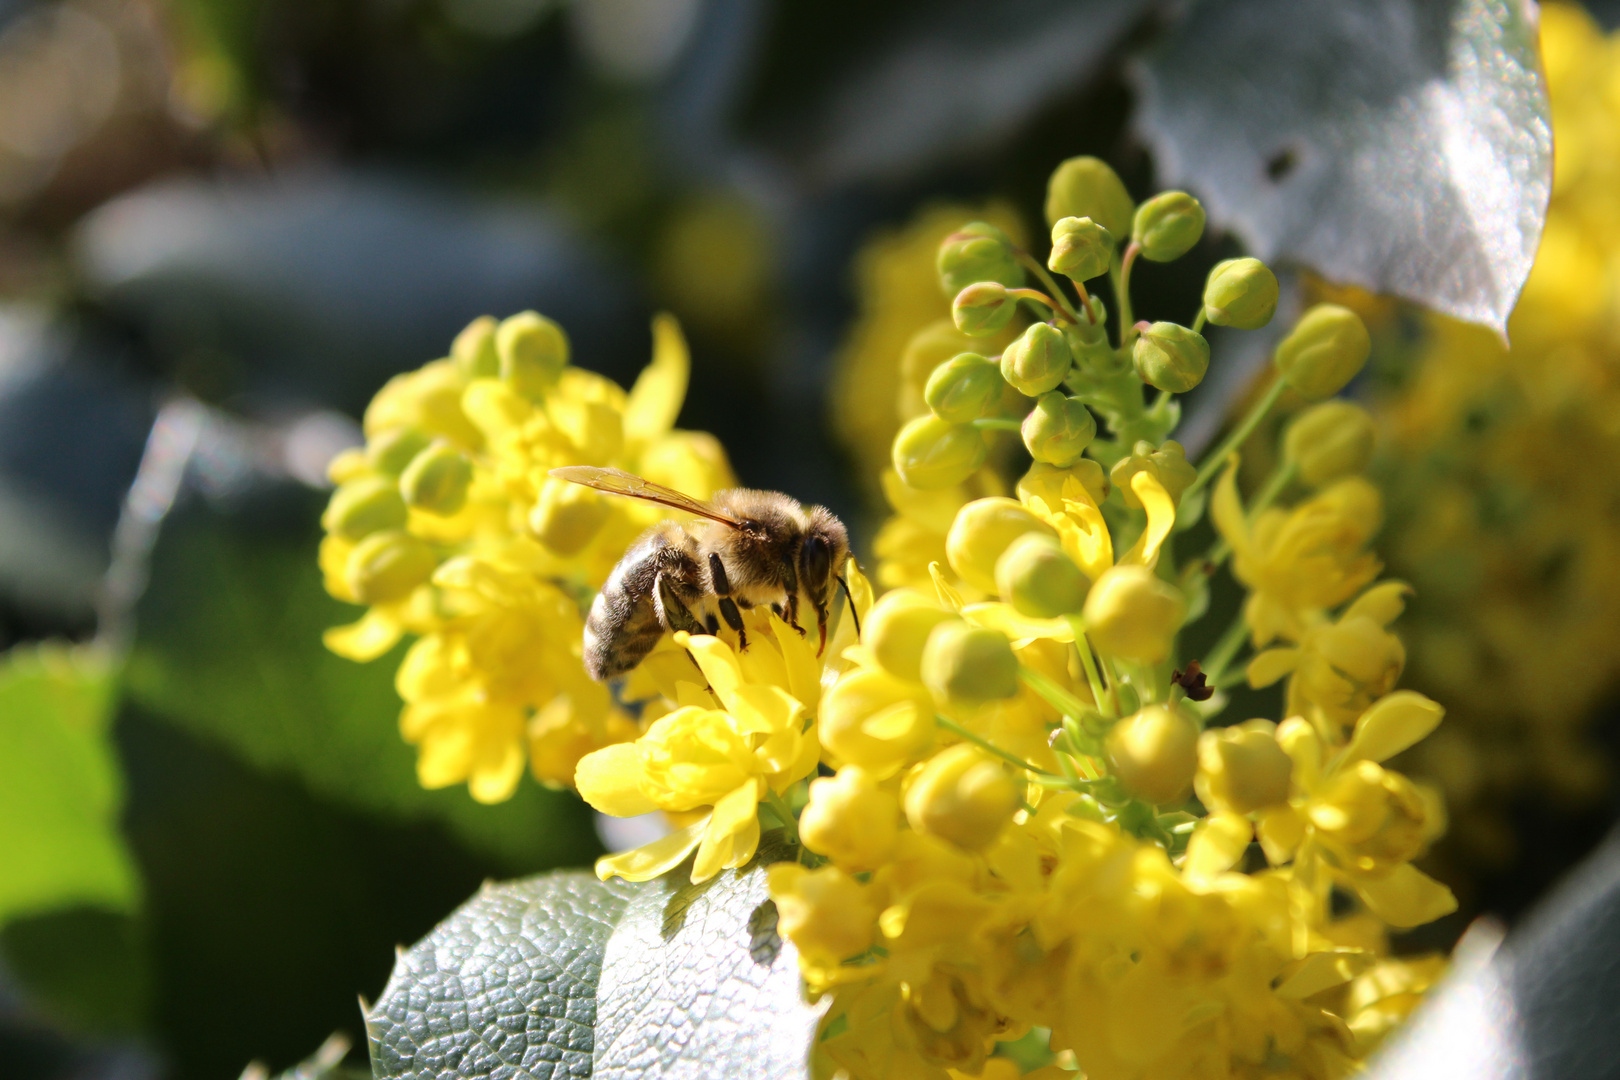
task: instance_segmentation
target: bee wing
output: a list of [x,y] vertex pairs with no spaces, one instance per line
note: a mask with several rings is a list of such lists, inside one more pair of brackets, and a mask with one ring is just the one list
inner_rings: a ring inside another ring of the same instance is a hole
[[739,521],[722,513],[712,505],[646,479],[616,468],[584,466],[570,466],[550,469],[550,476],[610,493],[660,504],[725,524],[735,528],[741,526]]

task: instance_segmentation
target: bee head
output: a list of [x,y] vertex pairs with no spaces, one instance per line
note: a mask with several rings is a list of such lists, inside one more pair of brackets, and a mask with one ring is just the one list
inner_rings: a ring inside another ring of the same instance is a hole
[[843,565],[849,554],[848,536],[844,526],[830,511],[818,506],[810,509],[806,531],[799,558],[799,579],[808,594],[822,604],[826,603],[836,573]]

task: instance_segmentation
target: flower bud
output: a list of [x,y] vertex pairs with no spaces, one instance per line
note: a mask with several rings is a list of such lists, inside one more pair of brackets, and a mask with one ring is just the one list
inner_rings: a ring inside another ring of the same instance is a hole
[[1370,353],[1370,337],[1360,317],[1347,308],[1333,304],[1317,304],[1306,312],[1292,330],[1277,346],[1274,362],[1286,383],[1310,401],[1322,400],[1335,394],[1360,372]]
[[1028,327],[1021,336],[1006,347],[1001,355],[1000,372],[1005,381],[1026,396],[1037,397],[1059,386],[1070,370],[1072,357],[1063,333],[1050,323],[1038,322]]
[[969,425],[948,423],[930,414],[908,422],[895,437],[891,457],[893,466],[903,482],[916,490],[937,490],[955,486],[977,471],[987,456],[988,448],[979,430]]
[[1032,411],[1022,421],[1020,429],[1025,446],[1035,461],[1066,468],[1076,462],[1097,433],[1095,419],[1080,399],[1055,392],[1040,395]]
[[497,377],[500,373],[500,361],[496,346],[497,320],[488,314],[472,320],[454,339],[451,348],[451,357],[460,371],[468,378]]
[[1002,231],[987,223],[980,221],[967,224],[941,242],[935,266],[946,296],[955,297],[967,286],[980,282],[994,282],[1009,287],[1020,287],[1024,281],[1023,269],[1016,260],[1011,243]]
[[1279,287],[1274,273],[1258,259],[1245,257],[1225,260],[1217,264],[1208,276],[1204,293],[1204,306],[1208,321],[1216,325],[1251,330],[1263,327],[1271,321],[1278,303]]
[[1048,268],[1054,272],[1063,274],[1077,281],[1086,281],[1100,276],[1108,271],[1116,242],[1112,233],[1088,217],[1067,217],[1059,220],[1052,228],[1052,247],[1048,260]]
[[528,525],[535,537],[555,555],[570,557],[582,551],[598,533],[611,514],[611,505],[593,490],[584,486],[555,478],[548,478],[540,490],[539,497],[529,514]]
[[1141,332],[1134,345],[1133,360],[1138,375],[1148,384],[1171,393],[1185,393],[1198,385],[1206,374],[1209,361],[1209,346],[1203,336],[1188,328],[1171,322],[1155,322]]
[[1128,791],[1147,802],[1159,805],[1175,804],[1184,801],[1191,789],[1197,762],[1199,732],[1196,724],[1178,711],[1165,705],[1149,705],[1133,715],[1120,720],[1109,732],[1106,742],[1107,751],[1115,772]]
[[438,442],[417,455],[401,476],[399,486],[408,505],[442,516],[450,516],[460,511],[465,504],[472,477],[472,464],[465,456],[446,443]]
[[931,631],[942,622],[959,618],[955,612],[944,609],[932,598],[916,590],[901,588],[885,594],[871,609],[862,638],[884,670],[899,678],[914,682],[921,682],[920,666],[923,651]]
[[954,620],[941,623],[931,632],[924,647],[920,667],[923,682],[939,703],[974,704],[1016,696],[1019,691],[1018,664],[1006,635],[999,631],[974,626],[962,621]]
[[1021,614],[1034,618],[1053,618],[1079,611],[1084,602],[1089,583],[1083,573],[1064,552],[1056,539],[1039,533],[1027,533],[1015,540],[996,563],[997,593]]
[[899,800],[895,794],[880,787],[871,773],[859,766],[845,765],[833,776],[813,780],[809,786],[809,799],[799,819],[799,836],[811,851],[829,858],[843,869],[853,872],[874,870],[887,861],[892,853],[898,836]]
[[423,541],[400,529],[374,533],[359,542],[349,555],[345,568],[345,580],[351,594],[362,604],[386,604],[403,599],[430,577],[438,564],[433,550]]
[[498,356],[500,377],[519,394],[533,401],[540,401],[569,362],[569,343],[565,334],[557,324],[533,311],[526,311],[503,320],[496,331],[495,344]]
[[983,337],[992,335],[1006,327],[1015,314],[1017,302],[1004,285],[994,282],[980,282],[964,287],[953,300],[952,316],[956,326],[963,333],[971,337]]
[[879,779],[888,778],[912,762],[930,744],[936,728],[934,705],[924,687],[895,677],[877,668],[858,668],[845,673],[824,695],[816,718],[820,743],[837,765],[858,764]]
[[430,444],[429,436],[417,429],[407,427],[390,429],[368,439],[365,452],[367,460],[375,471],[390,477],[398,477],[416,456]]
[[961,743],[939,752],[915,775],[905,793],[904,805],[907,821],[916,832],[940,838],[970,851],[982,850],[995,840],[1019,806],[1019,786],[1000,763],[972,744]]
[[947,534],[946,551],[948,564],[965,583],[985,593],[995,590],[995,568],[1000,557],[1015,539],[1027,532],[1038,532],[1054,536],[1053,530],[1034,516],[1015,499],[1003,497],[988,497],[969,502],[958,510]]
[[335,490],[322,517],[323,528],[329,533],[353,541],[358,541],[376,532],[403,528],[407,518],[406,506],[395,484],[376,476],[362,476],[345,483]]
[[1168,262],[1179,258],[1196,245],[1204,232],[1205,212],[1198,200],[1186,192],[1168,191],[1153,197],[1137,207],[1134,218],[1132,237],[1140,245],[1143,258],[1156,262]]
[[1004,384],[996,365],[978,353],[962,352],[934,369],[925,386],[924,399],[936,417],[949,423],[968,423],[983,416],[1000,399]]
[[1171,645],[1185,615],[1185,604],[1180,592],[1145,566],[1134,564],[1115,565],[1101,574],[1088,593],[1083,611],[1088,639],[1097,650],[1107,655],[1150,663],[1159,663],[1169,656]]
[[1142,503],[1131,484],[1131,479],[1137,472],[1149,472],[1159,481],[1173,502],[1179,506],[1182,495],[1197,477],[1197,469],[1186,460],[1184,447],[1176,440],[1167,440],[1156,449],[1150,441],[1139,440],[1134,446],[1130,455],[1119,460],[1110,471],[1109,480],[1119,491],[1126,506],[1132,509],[1142,509]]
[[1100,159],[1089,156],[1078,156],[1066,160],[1056,168],[1049,179],[1044,214],[1050,227],[1066,217],[1089,217],[1116,238],[1129,235],[1135,204],[1115,171]]
[[834,865],[812,870],[791,861],[772,865],[767,872],[768,889],[777,909],[779,931],[792,941],[802,958],[818,968],[833,968],[846,958],[862,953],[871,945],[879,911],[867,893],[866,887]]
[[1198,771],[1194,786],[1199,798],[1212,812],[1246,814],[1282,803],[1288,799],[1293,762],[1275,739],[1275,725],[1266,720],[1252,720],[1243,724],[1204,732],[1198,742]]
[[1330,399],[1305,410],[1290,425],[1284,440],[1285,458],[1297,468],[1302,479],[1313,487],[1322,487],[1342,477],[1362,472],[1371,460],[1375,441],[1375,424],[1368,412],[1355,403],[1338,399]]

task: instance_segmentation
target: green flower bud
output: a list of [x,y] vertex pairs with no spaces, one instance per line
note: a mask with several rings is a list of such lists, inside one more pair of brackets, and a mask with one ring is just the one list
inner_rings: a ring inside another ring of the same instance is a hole
[[891,462],[904,484],[916,490],[937,490],[955,486],[977,471],[987,456],[988,448],[978,429],[966,424],[952,424],[930,415],[917,418],[906,424],[896,436],[892,448]]
[[1070,397],[1058,392],[1050,392],[1038,398],[1034,407],[1021,423],[1020,431],[1026,448],[1036,461],[1066,469],[1077,460],[1096,435],[1096,421],[1079,397]]
[[1322,400],[1336,394],[1361,370],[1371,351],[1370,337],[1361,319],[1349,309],[1333,304],[1318,304],[1309,309],[1277,347],[1274,362],[1286,383],[1310,401]]
[[1271,321],[1278,303],[1279,289],[1278,282],[1272,271],[1257,259],[1251,258],[1227,259],[1217,264],[1208,276],[1204,293],[1205,316],[1212,324],[1249,330],[1261,328]]
[[1077,281],[1086,281],[1106,273],[1110,266],[1115,244],[1113,234],[1088,217],[1066,217],[1058,221],[1052,228],[1052,248],[1048,261],[1048,268],[1054,272],[1063,274]]
[[569,342],[564,332],[557,324],[533,311],[526,311],[502,320],[495,334],[495,345],[498,356],[500,377],[522,396],[534,401],[540,401],[569,362]]
[[1321,487],[1343,477],[1362,472],[1372,457],[1376,435],[1374,421],[1365,409],[1355,403],[1332,398],[1305,410],[1290,425],[1284,440],[1285,459],[1296,466],[1302,479],[1314,487]]
[[407,518],[406,505],[396,485],[382,476],[361,476],[346,482],[334,492],[322,517],[322,525],[328,533],[356,541],[377,532],[403,528]]
[[396,428],[383,432],[367,441],[366,458],[373,468],[385,475],[397,477],[423,449],[429,445],[430,439],[426,434],[415,428]]
[[936,267],[943,290],[947,296],[954,297],[969,285],[979,282],[995,282],[1008,287],[1020,287],[1024,281],[1023,270],[1015,258],[1010,240],[993,225],[981,221],[970,223],[946,238],[941,244],[936,259]]
[[1063,333],[1050,323],[1040,322],[1029,326],[1020,337],[1006,347],[1001,355],[1000,374],[1007,383],[1026,396],[1037,397],[1054,389],[1067,377],[1072,363],[1072,355]]
[[1173,640],[1185,617],[1186,609],[1181,593],[1146,567],[1138,564],[1121,564],[1104,571],[1093,584],[1087,596],[1083,611],[1088,637],[1095,648],[1103,654],[1149,663],[1158,663],[1168,658]]
[[1209,346],[1203,336],[1188,328],[1171,322],[1156,322],[1141,332],[1134,345],[1133,360],[1137,372],[1143,381],[1156,388],[1174,393],[1185,393],[1198,385],[1206,374],[1209,361]]
[[1186,192],[1168,191],[1153,197],[1137,207],[1133,223],[1133,239],[1140,245],[1142,257],[1155,262],[1170,262],[1187,253],[1201,238],[1205,223],[1205,213],[1199,201]]
[[968,423],[985,415],[1000,399],[1004,384],[996,365],[977,353],[963,352],[935,368],[928,380],[924,392],[924,399],[936,417],[950,423]]
[[411,506],[442,516],[450,516],[460,511],[465,504],[472,476],[472,463],[461,453],[444,442],[435,442],[432,446],[418,454],[400,477],[399,486],[406,500]]
[[930,634],[941,622],[959,620],[955,612],[942,608],[935,599],[916,590],[901,588],[884,594],[871,609],[862,639],[880,665],[892,675],[910,682],[920,682],[922,654]]
[[996,564],[997,593],[1021,614],[1034,618],[1052,618],[1080,611],[1089,585],[1086,577],[1064,552],[1056,539],[1040,533],[1027,533],[1015,540],[1006,550]]
[[1183,802],[1191,790],[1197,765],[1198,727],[1191,719],[1165,705],[1149,705],[1137,713],[1121,720],[1110,730],[1107,740],[1108,755],[1120,780],[1131,793],[1150,803],[1162,805]]
[[1006,327],[1016,311],[1017,301],[1001,283],[985,281],[969,285],[958,293],[953,302],[952,315],[956,326],[963,333],[971,337],[983,337],[992,335]]
[[1089,217],[1115,237],[1126,236],[1130,231],[1135,204],[1115,171],[1100,159],[1089,156],[1079,156],[1064,161],[1051,175],[1048,185],[1045,212],[1048,225],[1052,226],[1065,217]]
[[940,624],[930,633],[922,654],[920,668],[923,683],[940,703],[973,704],[1016,696],[1019,691],[1018,664],[1008,639],[1003,632],[974,626],[963,621],[951,620]]
[[456,336],[451,347],[451,358],[467,378],[495,377],[500,374],[500,362],[496,345],[497,321],[492,316],[484,315],[475,319]]
[[350,552],[345,568],[345,579],[352,595],[362,604],[385,604],[402,600],[431,576],[437,565],[437,559],[431,548],[422,540],[400,529],[370,534]]

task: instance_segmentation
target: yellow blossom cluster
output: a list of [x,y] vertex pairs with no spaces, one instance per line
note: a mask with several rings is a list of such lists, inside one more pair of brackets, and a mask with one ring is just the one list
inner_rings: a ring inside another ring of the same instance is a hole
[[1487,331],[1428,316],[1418,346],[1393,342],[1405,376],[1376,402],[1388,452],[1380,477],[1390,494],[1389,561],[1419,594],[1405,628],[1414,681],[1448,700],[1455,723],[1422,750],[1414,768],[1437,779],[1458,806],[1455,855],[1471,863],[1500,866],[1513,858],[1513,838],[1500,810],[1523,792],[1549,793],[1567,806],[1587,805],[1610,790],[1606,757],[1587,732],[1591,716],[1620,687],[1620,645],[1613,614],[1620,602],[1620,509],[1613,492],[1620,468],[1620,195],[1620,35],[1606,34],[1572,3],[1548,3],[1541,8],[1540,28],[1554,132],[1553,192],[1537,258],[1508,326],[1511,349]]
[[466,783],[477,800],[494,803],[510,797],[527,765],[544,784],[571,786],[577,761],[589,752],[636,736],[638,726],[605,687],[588,679],[580,660],[585,607],[631,541],[667,514],[642,502],[610,498],[548,476],[553,466],[617,466],[703,498],[734,482],[724,451],[710,435],[673,429],[686,389],[690,359],[678,328],[667,316],[654,321],[654,357],[629,393],[604,377],[571,364],[564,331],[542,316],[528,311],[504,320],[480,317],[456,338],[449,356],[392,379],[372,401],[364,418],[365,446],[340,455],[329,469],[336,488],[325,515],[320,561],[331,595],[368,608],[357,622],[327,632],[327,647],[358,662],[379,658],[407,635],[415,637],[398,669],[402,734],[418,748],[418,777],[427,788]]

